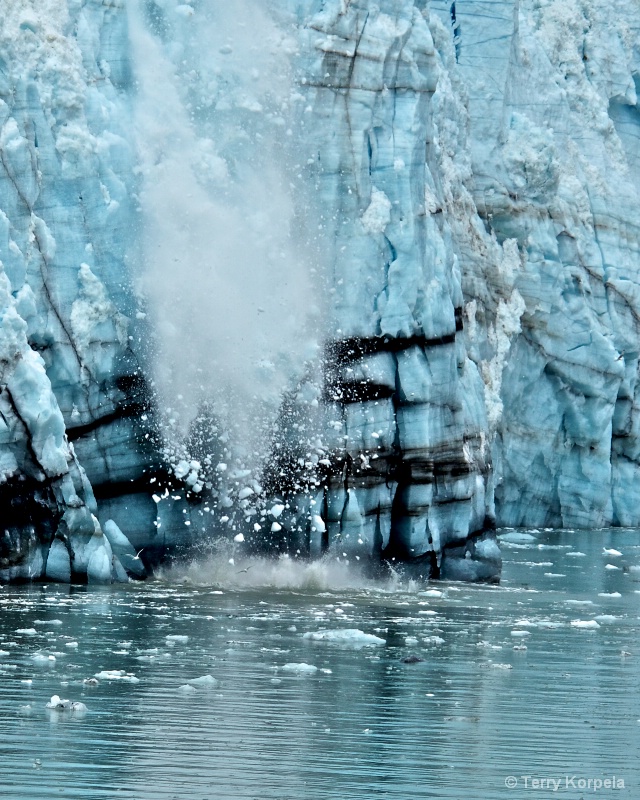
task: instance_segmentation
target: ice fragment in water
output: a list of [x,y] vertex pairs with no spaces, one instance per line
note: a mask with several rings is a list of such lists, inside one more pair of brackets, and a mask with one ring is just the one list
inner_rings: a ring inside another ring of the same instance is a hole
[[378,646],[387,644],[385,640],[372,634],[368,634],[358,629],[335,629],[310,632],[306,632],[303,636],[304,639],[327,642],[358,647],[369,646]]

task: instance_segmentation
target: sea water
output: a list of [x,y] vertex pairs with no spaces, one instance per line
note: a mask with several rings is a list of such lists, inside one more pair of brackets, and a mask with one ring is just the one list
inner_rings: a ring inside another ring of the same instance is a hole
[[[639,798],[640,786],[640,532],[636,530],[507,532],[503,540],[504,572],[501,586],[436,583],[418,586],[394,576],[379,582],[366,581],[340,563],[300,566],[286,560],[230,563],[226,556],[174,570],[151,582],[110,587],[44,585],[0,587],[0,797],[36,800],[58,797],[146,800],[276,799],[467,798],[518,800],[557,797]],[[87,705],[86,711],[46,708],[53,695]]]

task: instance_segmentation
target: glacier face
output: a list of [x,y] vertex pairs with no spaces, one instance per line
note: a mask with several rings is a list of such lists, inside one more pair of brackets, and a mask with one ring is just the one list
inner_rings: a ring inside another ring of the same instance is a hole
[[[520,331],[513,337],[500,379],[499,399],[503,409],[494,446],[498,517],[500,524],[581,527],[639,524],[636,496],[638,485],[638,224],[640,219],[637,174],[638,99],[636,88],[640,71],[640,29],[632,3],[603,4],[589,0],[491,3],[465,1],[455,3],[457,74],[468,97],[469,142],[472,182],[467,184],[487,231],[505,248],[507,240],[516,243],[520,262],[508,280],[523,301],[509,309],[500,274],[475,253],[463,260],[465,294],[476,320],[484,319],[484,328],[469,352],[478,361],[487,339],[499,337],[505,319],[518,316]],[[452,6],[434,2],[431,8],[446,20]]]
[[[133,134],[137,110],[150,98],[134,79],[140,51],[132,47],[124,2],[11,2],[0,24],[0,258],[2,269],[0,494],[8,518],[0,545],[0,578],[119,580],[145,574],[132,543],[154,557],[230,525],[256,547],[377,562],[382,557],[410,564],[414,575],[493,580],[499,573],[499,555],[491,530],[495,524],[589,526],[640,524],[633,496],[640,482],[638,432],[638,162],[640,31],[630,0],[616,0],[615,11],[592,0],[511,0],[505,2],[393,0],[291,0],[278,6],[278,24],[287,29],[292,77],[289,122],[298,142],[290,202],[301,205],[294,223],[318,229],[325,285],[324,355],[311,378],[287,392],[272,452],[260,476],[226,469],[219,430],[211,453],[193,446],[193,434],[168,461],[149,386],[154,378],[147,309],[135,288],[141,243],[151,230],[143,208],[153,170],[161,167],[176,131],[167,126],[161,146],[146,163]],[[260,114],[265,108],[254,98],[217,97],[213,108],[189,107],[207,94],[201,82],[185,94],[184,140],[219,171],[252,166],[215,141],[231,129],[215,122],[220,116]],[[153,33],[177,60],[192,27],[216,17],[209,3],[144,2]],[[184,66],[180,79],[223,85],[233,30],[209,57],[207,72]],[[192,293],[206,319],[207,293]],[[251,122],[250,135],[264,143],[265,130]],[[206,203],[220,190],[212,180]]]
[[2,395],[2,464],[3,532],[0,547],[0,577],[17,579],[41,576],[66,580],[73,576],[97,580],[126,579],[126,574],[98,520],[107,521],[113,496],[125,494],[150,463],[149,455],[136,445],[136,424],[144,409],[141,366],[130,345],[138,334],[135,305],[125,261],[136,231],[131,225],[134,156],[128,137],[130,71],[125,11],[121,3],[9,3],[4,6],[0,29],[0,258],[2,266]]

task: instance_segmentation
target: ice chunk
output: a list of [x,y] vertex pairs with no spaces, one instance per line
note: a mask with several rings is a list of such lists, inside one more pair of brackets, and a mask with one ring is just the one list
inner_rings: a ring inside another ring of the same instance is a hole
[[298,674],[305,674],[309,675],[314,674],[319,670],[316,666],[302,662],[300,663],[287,663],[283,665],[281,669],[284,671],[291,672]]
[[194,679],[190,681],[190,684],[197,686],[201,686],[214,687],[219,685],[219,681],[210,674],[207,674],[200,677]]
[[391,202],[384,192],[374,187],[371,193],[371,201],[361,219],[363,227],[367,233],[374,235],[383,233],[385,229],[389,224],[391,219]]
[[514,532],[499,535],[500,541],[515,544],[529,544],[537,541],[537,538],[533,534],[522,532]]
[[62,582],[69,582],[71,577],[71,565],[69,553],[65,544],[60,539],[54,539],[50,547],[46,563],[45,574],[47,579]]
[[428,644],[433,644],[440,645],[445,642],[444,638],[436,635],[431,636],[427,636],[422,638],[423,643]]
[[80,713],[88,711],[87,707],[84,703],[77,701],[73,701],[66,699],[62,699],[57,695],[53,695],[50,700],[46,705],[46,708],[51,710]]
[[594,619],[590,620],[572,620],[570,624],[574,627],[578,628],[591,629],[596,629],[600,627],[599,623]]
[[334,629],[332,630],[324,630],[304,633],[303,638],[308,640],[329,642],[337,644],[357,647],[372,646],[380,646],[386,644],[386,640],[372,634],[366,633],[358,629]]
[[51,654],[47,655],[42,653],[35,653],[31,658],[33,662],[41,666],[48,665],[52,666],[56,661],[56,657]]
[[104,670],[95,674],[95,678],[98,680],[115,681],[119,681],[127,683],[140,683],[139,679],[132,673],[128,673],[124,670]]

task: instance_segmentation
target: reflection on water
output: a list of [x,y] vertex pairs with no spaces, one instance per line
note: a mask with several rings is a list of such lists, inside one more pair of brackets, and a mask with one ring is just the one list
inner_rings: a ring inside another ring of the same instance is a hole
[[[54,797],[155,799],[258,799],[478,798],[482,800],[563,797],[640,798],[640,535],[636,529],[594,532],[536,532],[504,544],[504,579],[500,587],[441,584],[415,588],[396,582],[375,586],[354,580],[349,588],[347,573],[318,565],[305,572],[288,564],[210,565],[146,584],[104,588],[46,586],[0,588],[0,793],[3,798],[49,799]],[[384,641],[365,645],[357,638],[340,642],[304,638],[304,632],[357,629]],[[85,714],[45,708],[52,694],[87,704]],[[580,781],[613,779],[616,789],[581,788]],[[83,682],[102,672],[96,686]],[[208,674],[214,679],[188,684]],[[504,783],[512,775],[515,789]]]

